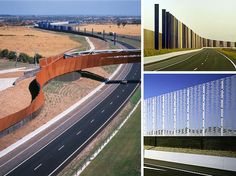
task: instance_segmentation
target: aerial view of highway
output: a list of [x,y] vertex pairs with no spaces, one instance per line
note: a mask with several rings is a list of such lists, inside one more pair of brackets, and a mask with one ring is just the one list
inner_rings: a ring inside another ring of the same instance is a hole
[[[0,8],[1,12],[0,43],[0,102],[5,105],[0,111],[0,175],[79,175],[97,175],[100,171],[104,175],[117,175],[116,169],[121,173],[132,173],[136,175],[141,175],[140,113],[141,54],[140,1],[116,1],[109,4],[119,8],[107,10],[107,2],[88,2],[74,1],[70,4],[64,1],[56,2],[50,0],[51,8],[47,3],[19,2],[13,1],[9,3],[1,2],[1,6],[9,7],[13,5],[19,5],[19,14]],[[125,138],[120,139],[119,143],[126,143],[128,139],[131,145],[122,147],[122,149],[111,147],[124,132]],[[116,157],[120,159],[109,163],[110,168],[103,162],[108,158]],[[126,162],[131,163],[129,168],[119,169]],[[100,165],[104,164],[101,168],[107,167],[99,171],[94,165]],[[32,13],[32,8],[41,7],[37,12]],[[113,150],[112,154],[106,154],[107,150]],[[96,157],[103,158],[97,164]],[[126,156],[121,153],[125,152],[131,153]],[[128,9],[130,5],[134,6],[132,10]],[[101,9],[97,11],[98,4]],[[88,9],[82,14],[83,9]],[[133,130],[127,134],[127,130]],[[63,9],[63,13],[58,9]],[[25,10],[30,12],[25,14]]]

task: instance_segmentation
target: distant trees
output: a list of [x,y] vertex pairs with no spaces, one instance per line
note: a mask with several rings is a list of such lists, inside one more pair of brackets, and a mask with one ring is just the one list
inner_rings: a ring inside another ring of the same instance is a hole
[[12,51],[9,51],[8,55],[7,56],[8,59],[11,60],[15,60],[17,57],[16,52]]
[[34,64],[36,60],[37,63],[39,63],[39,59],[43,57],[39,54],[37,53],[33,56],[35,57],[32,57],[28,55],[25,53],[20,53],[18,57],[18,59],[17,57],[17,53],[14,51],[10,51],[7,49],[2,49],[4,50],[0,50],[0,58],[6,58],[4,59],[14,60],[12,61],[16,60],[16,57],[18,62],[20,62],[32,64]]
[[3,58],[8,56],[9,50],[7,49],[3,49],[0,54],[0,57]]
[[123,29],[127,23],[127,21],[123,21],[122,23]]
[[120,27],[121,23],[119,20],[117,23],[118,29]]

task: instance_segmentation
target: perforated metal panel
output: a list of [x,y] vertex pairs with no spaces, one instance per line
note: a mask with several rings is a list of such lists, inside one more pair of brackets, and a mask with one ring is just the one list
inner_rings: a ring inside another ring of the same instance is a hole
[[184,89],[154,97],[144,100],[144,120],[145,124],[144,129],[144,135],[185,136],[236,136],[236,75],[217,80],[198,85]]

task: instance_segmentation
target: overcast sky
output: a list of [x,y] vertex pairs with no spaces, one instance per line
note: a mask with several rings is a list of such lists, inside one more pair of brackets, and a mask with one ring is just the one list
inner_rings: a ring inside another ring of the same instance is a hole
[[154,9],[154,5],[155,3],[160,5],[160,10],[165,9],[170,12],[178,19],[184,23],[202,37],[219,40],[236,41],[236,0],[145,0],[142,2],[143,8],[144,28],[152,30],[154,29],[153,23]]
[[0,14],[21,15],[126,15],[131,16],[129,15],[140,16],[141,14],[141,7],[140,0],[71,0],[67,1],[63,0],[50,0],[46,1],[40,0],[10,0],[6,1],[0,0]]

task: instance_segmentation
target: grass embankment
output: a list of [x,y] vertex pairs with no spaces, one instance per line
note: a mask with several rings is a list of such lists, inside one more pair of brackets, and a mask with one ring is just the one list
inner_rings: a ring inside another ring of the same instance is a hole
[[11,61],[7,59],[3,60],[4,59],[0,59],[0,70],[9,69],[15,68],[24,67],[30,68],[34,66],[34,64],[25,63],[19,62],[17,62],[17,66],[15,65],[15,61]]
[[141,175],[140,171],[141,163],[141,154],[140,137],[141,131],[140,127],[141,125],[141,121],[140,117],[141,113],[140,104],[137,109],[126,123],[120,130],[118,133],[103,150],[91,163],[84,171],[81,175],[83,176],[98,175],[120,176],[125,175],[134,176]]
[[184,153],[195,154],[208,155],[217,156],[232,157],[236,157],[236,152],[234,151],[229,151],[213,150],[204,150],[198,149],[182,148],[165,147],[156,147],[147,145],[143,147],[145,148],[143,149],[150,150],[155,150],[159,151],[174,152]]
[[218,48],[220,49],[215,49],[217,50],[228,57],[235,63],[236,63],[236,49],[226,48]]
[[194,49],[186,48],[182,48],[180,49],[162,49],[158,50],[154,49],[144,49],[144,57],[159,55],[166,54],[168,53],[180,51],[192,50]]

